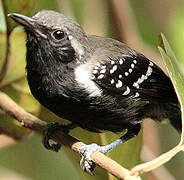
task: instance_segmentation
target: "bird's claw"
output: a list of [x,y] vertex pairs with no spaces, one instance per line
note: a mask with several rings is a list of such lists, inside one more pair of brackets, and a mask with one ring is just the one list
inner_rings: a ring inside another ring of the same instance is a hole
[[94,162],[93,164],[93,161],[84,157],[83,155],[80,162],[80,165],[83,170],[84,171],[92,175],[94,175],[94,173],[93,172],[96,166]]
[[43,131],[43,137],[42,142],[45,148],[49,150],[51,150],[57,152],[58,152],[61,147],[61,144],[55,143],[57,144],[50,144],[50,142],[49,141],[54,132],[58,131],[59,130],[65,133],[66,134],[68,134],[70,130],[76,127],[76,125],[72,123],[68,124],[60,124],[57,122],[53,122],[55,123],[50,123],[46,125],[44,130]]
[[43,137],[42,142],[45,148],[49,150],[53,150],[52,151],[58,152],[61,147],[61,144],[50,144],[49,140],[50,140],[52,134],[57,130],[58,130],[59,123],[51,123],[47,125],[46,125],[45,129],[43,131]]
[[92,154],[96,151],[100,151],[101,147],[101,146],[98,145],[93,143],[94,144],[86,145],[82,146],[80,149],[80,154],[82,157],[80,163],[81,168],[86,172],[91,173],[89,174],[93,174],[93,172],[96,166],[94,162],[93,162],[91,158]]

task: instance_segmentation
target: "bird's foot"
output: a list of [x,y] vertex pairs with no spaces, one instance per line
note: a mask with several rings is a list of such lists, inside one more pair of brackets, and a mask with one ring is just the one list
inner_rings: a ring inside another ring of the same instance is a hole
[[51,145],[49,141],[52,135],[57,131],[61,131],[67,134],[68,134],[70,130],[76,127],[77,126],[71,123],[69,124],[60,124],[57,122],[53,123],[50,123],[46,125],[43,131],[43,137],[42,142],[45,148],[49,150],[51,150],[57,152],[58,152],[61,147],[61,144],[57,143],[52,144]]
[[107,151],[106,146],[100,146],[94,143],[93,144],[87,145],[82,146],[80,149],[80,154],[82,157],[81,162],[80,160],[80,165],[83,170],[88,173],[93,174],[93,172],[96,166],[94,162],[93,162],[91,158],[92,154],[96,151],[99,151],[104,154],[108,152],[108,149]]

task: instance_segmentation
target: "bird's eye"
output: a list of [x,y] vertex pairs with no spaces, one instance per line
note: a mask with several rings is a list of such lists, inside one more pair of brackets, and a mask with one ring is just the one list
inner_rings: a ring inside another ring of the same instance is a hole
[[53,36],[56,40],[60,40],[63,39],[65,34],[64,33],[62,30],[57,30],[55,31],[54,31],[52,35],[53,35]]

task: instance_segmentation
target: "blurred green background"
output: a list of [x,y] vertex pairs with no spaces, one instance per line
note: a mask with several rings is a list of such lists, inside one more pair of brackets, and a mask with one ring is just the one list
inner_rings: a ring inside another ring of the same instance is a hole
[[[10,47],[9,59],[6,74],[0,83],[0,90],[6,93],[15,101],[26,110],[31,113],[38,116],[42,119],[49,122],[54,121],[61,121],[60,119],[39,105],[39,104],[30,94],[25,77],[25,54],[26,50],[25,45],[25,36],[22,27],[17,27],[14,22],[4,16],[4,14],[15,12],[30,16],[42,9],[53,9],[72,16],[78,21],[87,33],[116,38],[126,43],[135,49],[141,52],[151,59],[166,71],[163,61],[158,53],[157,47],[159,43],[157,36],[161,31],[165,34],[173,49],[182,67],[184,66],[184,53],[183,49],[184,39],[184,0],[178,0],[173,1],[169,0],[146,0],[92,0],[54,0],[50,1],[38,0],[2,0],[0,3],[0,66],[1,72],[4,67],[7,45],[7,33],[9,37]],[[58,153],[51,152],[44,149],[41,143],[41,136],[33,133],[28,130],[21,127],[16,121],[0,111],[0,148],[0,180],[7,180],[9,179],[14,180],[63,180],[67,179],[71,180],[104,179],[114,180],[115,178],[104,171],[100,168],[96,168],[95,176],[88,175],[81,170],[79,166],[80,157],[79,156],[64,148]],[[143,161],[147,161],[172,148],[179,142],[179,136],[171,126],[167,124],[157,124],[148,119],[144,121],[143,141],[142,138],[142,133],[137,137],[114,150],[109,156],[125,167],[130,168]],[[152,180],[161,180],[165,179],[170,180],[183,180],[184,172],[184,156],[180,153],[163,167],[157,169],[143,176],[143,179]],[[107,144],[120,136],[111,133],[97,134],[88,132],[78,128],[70,134],[86,143],[95,142],[102,144]]]

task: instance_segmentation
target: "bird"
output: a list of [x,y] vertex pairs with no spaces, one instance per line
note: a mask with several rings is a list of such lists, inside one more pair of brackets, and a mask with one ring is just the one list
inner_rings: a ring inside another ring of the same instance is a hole
[[61,144],[49,144],[50,135],[57,130],[63,130],[66,134],[76,127],[80,127],[86,130],[98,133],[109,131],[116,133],[126,130],[125,134],[113,142],[107,145],[101,146],[94,143],[80,147],[80,152],[83,157],[81,163],[83,170],[92,174],[95,166],[92,161],[91,156],[94,151],[99,151],[105,154],[126,141],[138,135],[140,131],[142,122],[144,118],[150,118],[156,121],[161,121],[167,118],[176,130],[181,132],[181,117],[180,108],[175,90],[169,77],[152,61],[147,58],[142,54],[132,49],[125,44],[115,39],[86,34],[80,25],[71,17],[52,10],[41,10],[31,17],[16,13],[8,14],[12,19],[24,27],[27,36],[26,45],[27,49],[26,56],[26,63],[27,79],[32,95],[45,107],[60,117],[71,122],[67,124],[62,124],[54,123],[47,125],[43,134],[43,143],[46,148],[51,150],[58,151]]

